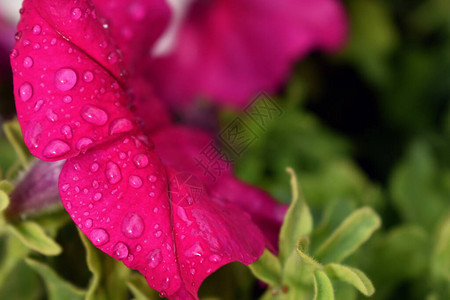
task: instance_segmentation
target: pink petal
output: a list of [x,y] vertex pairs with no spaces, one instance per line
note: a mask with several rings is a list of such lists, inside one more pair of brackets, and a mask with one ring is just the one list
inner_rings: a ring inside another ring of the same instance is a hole
[[59,186],[63,204],[74,221],[93,243],[97,247],[114,258],[122,260],[128,267],[138,270],[144,274],[150,286],[171,299],[198,299],[197,292],[201,283],[208,275],[229,262],[240,261],[245,264],[250,264],[260,256],[264,247],[264,241],[260,231],[250,220],[248,215],[237,209],[233,205],[212,200],[203,188],[200,180],[190,173],[178,172],[173,169],[166,170],[155,154],[141,138],[131,137],[122,139],[110,145],[98,147],[89,151],[85,154],[67,161],[60,176]]
[[123,56],[127,66],[127,70],[133,72],[135,69],[143,66],[143,59],[147,57],[155,41],[167,27],[170,19],[170,11],[167,3],[163,0],[136,0],[132,1],[118,0],[111,0],[107,1],[101,0],[93,0],[96,8],[106,19],[112,36],[119,46],[123,53]]
[[234,204],[251,215],[253,221],[262,231],[266,239],[266,246],[275,254],[278,250],[278,244],[280,231],[288,205],[279,203],[266,192],[256,187],[245,183],[232,176],[223,176],[210,189],[210,193],[212,197]]
[[[128,101],[118,79],[121,66],[120,60],[107,62],[108,51],[118,53],[110,40],[106,49],[101,48],[96,41],[108,40],[108,36],[98,20],[94,18],[92,8],[83,1],[79,1],[77,5],[73,5],[73,1],[40,1],[26,0],[24,4],[24,11],[18,27],[17,41],[11,55],[11,65],[13,70],[14,88],[18,118],[24,134],[24,140],[33,155],[44,160],[57,160],[75,156],[89,148],[134,130],[133,116],[126,107]],[[43,6],[45,3],[50,6],[46,10]],[[84,39],[80,32],[89,37]],[[72,18],[74,9],[76,18]],[[42,9],[38,14],[37,8]],[[78,16],[78,8],[81,12]]]
[[[210,158],[215,158],[213,167],[211,162],[211,171],[218,177],[232,174],[231,164],[224,159],[221,159],[221,154],[215,150],[216,146],[213,137],[209,134],[203,131],[191,128],[185,127],[170,126],[152,133],[151,137],[156,146],[156,151],[165,165],[176,168],[180,171],[187,171],[194,172],[196,176],[208,185],[213,184],[218,179],[212,176],[200,165],[199,160],[204,159],[202,154],[203,150],[209,153]],[[220,174],[214,171],[220,169]]]
[[142,126],[144,133],[148,134],[162,127],[169,126],[172,120],[170,115],[165,106],[155,94],[152,86],[148,81],[148,80],[142,77],[134,76],[132,81],[130,81],[130,87],[128,90],[132,100],[132,111],[137,120]]
[[[171,126],[152,134],[152,138],[155,143],[155,149],[164,164],[168,166],[176,168],[180,171],[188,171],[192,172],[208,186],[206,186],[212,197],[228,203],[232,203],[244,211],[250,214],[252,219],[265,235],[267,247],[276,253],[278,246],[278,235],[288,206],[277,202],[274,198],[262,190],[238,180],[233,176],[231,167],[224,162],[220,160],[220,153],[213,153],[215,148],[213,137],[203,131],[182,127]],[[197,159],[203,159],[204,163],[208,165],[206,156],[201,154],[207,149],[208,157],[215,157],[217,161],[208,163],[212,173],[217,162],[223,170],[220,175],[216,173],[217,178],[212,179],[198,163]]]
[[294,63],[314,48],[323,48],[327,50],[337,50],[343,43],[346,36],[346,18],[342,7],[337,0],[288,0],[284,1],[260,0],[218,0],[209,2],[195,1],[191,10],[180,28],[177,43],[169,55],[156,58],[149,69],[159,94],[176,104],[184,99],[187,103],[197,97],[208,97],[221,102],[238,106],[243,106],[260,91],[273,92],[285,82]]

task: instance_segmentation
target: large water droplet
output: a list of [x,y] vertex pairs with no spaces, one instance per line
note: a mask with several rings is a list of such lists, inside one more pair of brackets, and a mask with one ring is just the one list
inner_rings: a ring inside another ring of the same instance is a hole
[[141,178],[140,177],[135,175],[131,175],[129,178],[129,185],[134,188],[139,188],[141,187],[143,183]]
[[28,56],[24,58],[23,62],[23,66],[26,68],[30,68],[32,67],[34,63],[33,59],[29,56]]
[[127,257],[129,253],[129,251],[128,247],[125,243],[121,242],[118,242],[114,247],[113,252],[113,257],[116,259],[121,260]]
[[185,256],[190,258],[198,256],[198,257],[202,256],[204,252],[203,249],[197,241],[194,245],[184,251],[184,254]]
[[149,261],[148,265],[153,269],[157,267],[161,262],[162,261],[162,257],[160,249],[154,249],[150,251],[147,257],[147,258]]
[[99,126],[105,125],[108,120],[108,116],[106,112],[104,110],[92,105],[85,105],[81,110],[80,112],[83,119],[90,123]]
[[133,157],[133,161],[137,168],[144,168],[148,165],[149,161],[148,156],[144,154],[140,153],[142,154],[137,154]]
[[84,137],[83,137],[79,139],[76,145],[76,147],[78,150],[82,150],[87,148],[87,147],[93,143],[92,139]]
[[77,75],[75,71],[73,69],[69,68],[61,68],[55,73],[54,82],[56,87],[61,91],[67,91],[73,88],[77,82]]
[[115,184],[121,181],[122,177],[121,171],[119,167],[116,163],[110,161],[110,162],[107,163],[106,168],[105,174],[108,180],[111,184]]
[[90,234],[90,239],[95,246],[100,246],[106,244],[109,240],[109,236],[107,232],[104,229],[100,228],[96,228],[92,230]]
[[32,97],[33,93],[33,89],[32,85],[28,82],[26,82],[22,84],[19,89],[19,94],[20,98],[24,101],[27,101]]
[[58,157],[65,154],[70,151],[70,146],[66,143],[60,140],[56,139],[57,140],[52,140],[46,147],[43,152],[43,155],[47,158],[53,158]]
[[143,220],[138,214],[134,213],[128,213],[124,218],[122,222],[121,229],[123,234],[127,237],[133,239],[138,238],[143,234],[145,227]]
[[77,7],[71,10],[71,15],[72,19],[77,20],[81,17],[82,13],[81,9]]
[[122,118],[114,120],[110,125],[109,135],[110,134],[111,135],[115,134],[128,132],[132,130],[133,128],[133,124],[129,119],[123,118]]
[[40,123],[38,122],[30,122],[27,126],[25,132],[24,140],[28,147],[33,148],[37,148],[39,145],[40,140],[42,131],[42,127]]

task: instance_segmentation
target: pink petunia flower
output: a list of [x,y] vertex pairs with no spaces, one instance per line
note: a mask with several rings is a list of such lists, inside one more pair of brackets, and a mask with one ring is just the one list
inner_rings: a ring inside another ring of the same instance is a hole
[[[266,244],[273,249],[275,243],[272,232],[265,236],[257,225],[270,220],[278,231],[286,207],[279,208],[269,196],[234,179],[229,171],[216,183],[208,182],[192,165],[192,151],[196,151],[207,135],[196,131],[168,126],[170,118],[142,75],[140,59],[149,50],[168,22],[170,11],[162,0],[142,0],[131,3],[117,0],[96,7],[90,0],[24,0],[15,46],[10,55],[13,72],[17,114],[29,150],[38,158],[49,161],[66,160],[59,178],[59,190],[63,205],[76,224],[96,247],[144,275],[150,286],[171,299],[198,299],[197,292],[202,281],[213,272],[228,262],[239,261],[248,265],[260,256]],[[143,28],[153,28],[148,39],[142,36]],[[277,208],[274,219],[266,212]],[[244,203],[248,195],[255,203]],[[169,143],[180,138],[175,145]]]
[[319,48],[328,51],[336,51],[344,44],[347,32],[347,23],[343,7],[338,0],[216,0],[212,1],[198,0],[171,0],[174,15],[170,26],[153,51],[154,57],[147,68],[159,95],[165,100],[171,101],[173,106],[187,105],[197,98],[204,98],[239,107],[244,105],[259,92],[263,91],[273,93],[286,81],[294,63],[312,50]]

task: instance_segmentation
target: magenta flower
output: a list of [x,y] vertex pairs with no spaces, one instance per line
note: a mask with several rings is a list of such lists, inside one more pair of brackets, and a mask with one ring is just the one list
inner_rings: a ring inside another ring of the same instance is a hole
[[[208,182],[202,174],[194,168],[191,155],[208,136],[192,130],[167,127],[171,120],[140,73],[140,57],[146,53],[167,23],[169,15],[165,2],[158,0],[134,1],[132,5],[124,1],[111,1],[96,8],[89,0],[24,0],[15,46],[10,55],[13,72],[16,106],[26,145],[36,157],[49,161],[67,159],[59,177],[59,190],[64,207],[77,225],[96,247],[144,275],[150,286],[171,299],[198,299],[197,292],[201,283],[208,275],[229,262],[238,261],[248,265],[260,256],[266,244],[273,249],[275,241],[272,234],[264,236],[257,225],[267,220],[273,223],[277,232],[286,208],[278,208],[269,196],[232,178],[229,170],[217,183]],[[152,28],[149,38],[143,38],[141,28]],[[276,209],[277,213],[271,216],[266,209]],[[247,196],[252,198],[254,204],[245,203]],[[244,207],[253,217],[239,207]],[[223,185],[231,187],[228,192]]]
[[282,1],[264,0],[216,0],[212,1],[192,0],[173,1],[175,16],[165,38],[155,50],[162,48],[164,53],[155,58],[148,69],[159,93],[163,99],[171,101],[174,106],[179,106],[181,101],[188,103],[198,97],[208,98],[222,103],[243,106],[260,91],[273,92],[286,81],[294,63],[313,49],[319,48],[329,51],[335,51],[345,42],[347,27],[344,9],[338,0],[286,0]]

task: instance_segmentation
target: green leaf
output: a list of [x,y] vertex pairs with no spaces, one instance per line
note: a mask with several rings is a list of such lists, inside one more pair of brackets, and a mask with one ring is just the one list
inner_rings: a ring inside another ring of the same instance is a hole
[[282,264],[286,261],[287,257],[296,249],[296,242],[300,237],[309,235],[312,231],[313,223],[312,217],[308,207],[305,202],[300,196],[300,193],[295,172],[290,168],[286,168],[291,177],[292,201],[284,219],[280,234],[280,239],[279,256]]
[[28,255],[29,249],[22,244],[16,237],[12,236],[8,236],[5,240],[5,244],[2,248],[2,252],[0,258],[0,285],[1,287],[10,275],[10,274],[20,261],[21,262]]
[[324,264],[332,262],[340,262],[350,255],[359,248],[359,246],[369,239],[373,232],[381,226],[381,220],[379,217],[371,208],[366,207],[358,210],[348,217],[319,248],[314,255],[318,261]]
[[422,228],[416,225],[405,225],[392,229],[385,235],[378,235],[368,246],[363,256],[371,259],[365,259],[364,269],[377,288],[376,299],[388,299],[393,290],[397,288],[400,283],[413,279],[417,279],[426,274],[429,263],[429,259],[430,243],[428,233]]
[[87,300],[98,300],[103,299],[108,300],[113,298],[116,299],[125,299],[128,292],[127,285],[127,281],[130,271],[122,262],[113,259],[93,246],[91,242],[79,231],[78,231],[86,251],[86,259],[88,268],[92,273],[93,275],[90,281],[86,297]]
[[86,252],[86,262],[89,270],[91,271],[92,275],[86,295],[86,300],[95,300],[104,299],[106,300],[106,296],[104,291],[100,290],[100,284],[102,273],[102,268],[100,259],[96,250],[91,243],[83,233],[79,230],[78,230],[81,240],[85,248]]
[[315,290],[314,300],[334,300],[334,292],[332,284],[326,273],[322,270],[319,269],[314,272],[314,292]]
[[131,275],[128,282],[127,281],[127,285],[134,297],[134,300],[155,300],[160,299],[157,292],[149,287],[149,286],[147,282],[143,276],[139,274],[134,274],[132,275]]
[[[435,278],[439,280],[439,279],[444,280],[448,283],[450,282],[450,214],[439,227],[438,230],[437,238],[432,257],[432,271]],[[450,287],[449,290],[450,293]]]
[[375,291],[372,283],[368,277],[362,272],[358,269],[338,264],[331,263],[325,266],[324,270],[331,279],[336,279],[347,283],[352,285],[362,293],[366,296],[371,296]]
[[0,190],[1,190],[8,194],[12,192],[14,188],[14,187],[11,182],[10,182],[6,180],[1,180],[0,183]]
[[43,279],[47,289],[48,299],[53,300],[69,299],[71,300],[84,299],[85,291],[75,286],[61,278],[56,272],[47,265],[32,259],[28,258],[25,260],[28,265],[38,273],[40,274]]
[[265,282],[270,285],[275,286],[279,286],[281,278],[281,264],[278,258],[268,250],[266,248],[263,255],[255,262],[249,266],[250,269],[255,276],[259,279]]
[[23,244],[29,248],[38,252],[45,255],[52,256],[60,254],[62,250],[60,246],[56,242],[46,235],[42,227],[35,223],[30,221],[18,222],[20,223],[10,224],[7,225],[7,229],[19,239]]
[[312,258],[305,253],[305,249],[307,248],[306,244],[308,243],[308,239],[305,237],[303,237],[299,239],[297,243],[297,250],[303,263],[313,266],[315,268],[322,268],[322,265]]
[[22,165],[28,165],[28,160],[31,156],[26,146],[23,141],[23,138],[20,126],[16,119],[12,121],[8,121],[3,124],[3,128],[6,136],[13,147]]
[[6,209],[9,205],[10,201],[9,196],[2,190],[0,190],[0,212],[1,212]]
[[394,203],[404,220],[410,222],[420,225],[427,229],[432,229],[445,213],[449,211],[448,199],[449,191],[440,185],[444,173],[440,171],[440,166],[430,146],[426,142],[417,141],[411,145],[406,156],[396,169],[393,174],[390,181],[390,191]]

